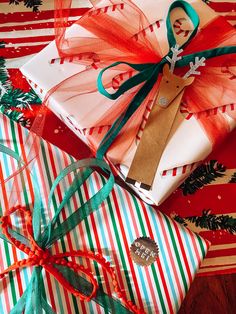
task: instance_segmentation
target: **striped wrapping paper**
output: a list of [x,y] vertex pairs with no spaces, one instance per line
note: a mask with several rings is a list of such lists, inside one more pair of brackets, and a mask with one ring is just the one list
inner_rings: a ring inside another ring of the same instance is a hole
[[[92,214],[61,240],[52,247],[52,254],[73,249],[90,249],[100,253],[114,265],[120,285],[129,298],[148,313],[176,313],[207,251],[209,244],[200,237],[144,203],[116,184],[109,197],[96,212]],[[72,162],[72,157],[48,143],[42,140],[40,153],[34,165],[32,172],[38,179],[43,202],[46,209],[46,196],[53,182],[61,170]],[[106,313],[93,301],[86,303],[82,302],[68,294],[51,275],[44,274],[45,292],[50,303],[57,313]],[[0,313],[7,314],[22,294],[29,281],[33,269],[25,268],[10,275],[0,282]],[[30,148],[24,144],[28,131],[3,116],[0,116],[0,142],[24,156]],[[133,241],[143,235],[154,239],[159,248],[159,254],[157,259],[151,266],[145,267],[139,266],[132,261],[128,251]],[[95,172],[87,181],[71,202],[63,211],[60,217],[61,221],[80,206],[81,202],[90,197],[100,188],[105,179]],[[24,258],[24,254],[1,240],[0,261],[1,271],[15,261]],[[57,189],[55,198],[49,212],[45,210],[43,217],[44,225],[53,216],[56,203],[62,200],[66,187],[73,181],[73,175],[69,175]],[[87,260],[81,260],[82,264],[90,268],[101,283],[108,294],[114,294],[107,275],[95,265]],[[16,163],[9,158],[0,154],[0,182],[16,170]],[[1,212],[5,208],[11,191],[19,190],[21,183],[17,181],[15,185],[11,187],[11,180],[5,185],[0,185]],[[31,178],[25,178],[29,193],[25,195],[19,194],[16,202],[23,204],[32,202]],[[14,225],[18,226],[20,222],[19,216],[12,219]]]
[[[8,0],[0,0],[0,39],[6,44],[4,50],[1,51],[1,56],[6,58],[6,64],[8,69],[12,69],[19,68],[33,56],[44,48],[55,38],[54,33],[54,0],[44,0],[39,8],[40,12],[32,12],[32,9],[26,8],[21,2],[18,6],[10,5]],[[86,0],[81,0],[79,1],[73,0],[73,6],[70,12],[70,17],[68,25],[69,26],[85,13],[91,4]]]
[[[53,22],[53,0],[44,0],[39,8],[40,12],[32,12],[32,9],[27,8],[23,5],[23,1],[18,5],[9,5],[9,0],[0,0],[0,37],[6,44],[6,48],[1,48],[1,55],[5,56],[6,60],[6,65],[9,72],[11,81],[15,87],[27,89],[29,88],[18,69],[20,67],[54,39]],[[228,215],[236,218],[236,208],[232,198],[236,191],[234,184],[213,184],[205,187],[193,195],[187,196],[183,196],[181,190],[176,191],[168,201],[162,205],[161,210],[169,215],[176,213],[183,217],[188,216],[201,216],[203,209],[211,209],[213,214],[222,215]],[[203,274],[214,274],[231,273],[236,272],[236,235],[220,230],[213,231],[190,225],[189,228],[199,233],[211,241],[212,245],[208,254],[201,267],[200,272]],[[213,154],[210,159],[216,159],[228,167],[232,171],[236,169],[235,155],[236,149],[236,133],[233,133],[218,154]],[[219,14],[224,15],[227,20],[236,27],[236,4],[235,0],[215,0],[213,1],[208,1],[208,5]],[[54,142],[61,144],[61,140],[62,132],[58,132],[63,128],[62,123],[57,122],[56,127],[51,118],[50,123],[50,130],[47,135],[48,140],[54,139]],[[84,13],[89,4],[87,0],[75,1],[71,20],[75,20],[79,16]],[[33,105],[33,111],[29,110],[30,115],[36,110]],[[74,149],[75,155],[78,149]]]
[[[40,51],[54,39],[53,16],[54,0],[44,0],[39,8],[40,12],[36,13],[32,12],[21,4],[16,6],[12,5],[9,6],[9,0],[0,0],[0,39],[6,43],[6,48],[2,51],[1,55],[6,58],[7,64],[7,68],[18,68],[28,61],[32,56]],[[236,5],[235,0],[217,0],[213,1],[204,1],[219,14],[224,16],[232,25],[236,25]],[[86,8],[90,8],[90,4],[88,0],[83,0],[77,1],[73,0],[74,5],[71,13],[70,24],[86,11]]]

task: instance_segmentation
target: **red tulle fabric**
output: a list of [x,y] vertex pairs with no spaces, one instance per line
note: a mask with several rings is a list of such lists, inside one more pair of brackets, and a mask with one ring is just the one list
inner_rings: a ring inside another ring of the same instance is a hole
[[[98,107],[105,106],[110,108],[104,114],[92,127],[111,125],[120,114],[125,110],[140,87],[138,86],[125,94],[115,101],[110,100],[101,95],[97,89],[97,78],[100,70],[114,62],[119,61],[138,63],[159,62],[163,56],[159,47],[158,39],[154,32],[148,32],[142,31],[149,27],[150,23],[143,13],[133,2],[128,0],[120,1],[109,0],[105,1],[90,1],[93,7],[75,23],[81,28],[77,36],[67,36],[65,24],[68,18],[71,1],[55,0],[56,8],[56,18],[55,27],[57,47],[60,57],[84,56],[78,62],[89,65],[86,70],[71,77],[59,84],[50,95],[57,91],[63,92],[60,101],[66,101],[69,93],[70,97],[75,97],[77,103],[83,103],[89,106],[91,99],[95,100]],[[236,55],[231,54],[206,60],[206,66],[201,68],[201,75],[197,77],[192,85],[186,88],[183,101],[191,113],[201,112],[213,108],[230,104],[236,97],[236,81],[229,72],[236,67]],[[212,48],[236,45],[236,32],[220,17],[215,19],[198,32],[197,36],[184,48],[184,55]],[[118,160],[131,145],[138,131],[145,110],[148,103],[153,100],[158,92],[159,80],[140,107],[124,127],[109,151],[109,156]],[[199,121],[213,145],[217,143],[229,133],[230,129],[228,118],[236,119],[236,112],[232,111],[224,114],[219,111],[217,115],[206,117],[200,116]],[[114,80],[119,73],[126,73],[132,69],[126,66],[121,66],[107,70],[104,76],[104,86],[112,92],[114,86]],[[184,74],[188,69],[185,67],[174,71],[178,74]],[[223,70],[227,68],[228,72]]]

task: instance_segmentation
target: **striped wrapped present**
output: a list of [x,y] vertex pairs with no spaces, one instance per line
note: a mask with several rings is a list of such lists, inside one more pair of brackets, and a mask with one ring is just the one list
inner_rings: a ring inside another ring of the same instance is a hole
[[[106,258],[114,268],[121,291],[143,312],[150,313],[173,313],[177,312],[186,294],[207,251],[209,244],[199,236],[175,222],[146,204],[116,184],[107,198],[96,211],[86,217],[71,231],[54,243],[49,250],[51,255],[79,250],[96,252]],[[42,288],[44,297],[56,313],[117,313],[114,303],[121,308],[121,313],[131,313],[119,301],[107,272],[91,259],[72,257],[71,261],[89,268],[97,280],[99,287],[96,297],[89,302],[83,301],[69,293],[57,279],[44,269],[42,273]],[[52,220],[58,205],[63,199],[76,174],[72,171],[57,187],[51,205],[47,208],[47,197],[55,179],[62,170],[73,162],[73,158],[45,141],[40,140],[40,148],[31,170],[32,175],[37,178],[40,195],[43,204],[42,223],[44,227]],[[9,206],[24,205],[31,204],[34,197],[32,191],[33,182],[31,176],[16,177],[13,186],[11,178],[3,184],[4,180],[16,171],[18,164],[10,157],[0,152],[0,196],[1,214],[5,213]],[[9,313],[30,284],[31,277],[35,267],[29,267],[21,268],[9,273],[0,282],[0,313]],[[0,143],[24,158],[28,155],[32,143],[27,130],[0,115]],[[78,191],[74,195],[71,201],[63,209],[59,218],[61,224],[99,190],[107,180],[97,172],[93,172]],[[1,272],[12,264],[27,257],[23,252],[10,243],[0,239],[0,268]],[[13,214],[11,219],[13,226],[25,236],[27,235],[23,215]],[[23,182],[27,190],[21,193]]]

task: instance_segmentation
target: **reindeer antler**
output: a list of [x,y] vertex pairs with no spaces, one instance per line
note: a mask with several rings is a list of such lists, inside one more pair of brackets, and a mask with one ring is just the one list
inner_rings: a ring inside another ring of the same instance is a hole
[[192,62],[190,62],[190,68],[188,72],[182,77],[185,79],[186,79],[191,75],[199,75],[201,74],[200,71],[196,71],[198,67],[203,66],[205,66],[205,62],[206,58],[202,57],[200,60],[199,57],[195,57],[195,64]]
[[173,53],[172,57],[171,59],[168,55],[166,58],[170,63],[170,65],[171,63],[170,72],[173,73],[175,65],[175,63],[181,59],[182,57],[177,55],[183,52],[183,49],[179,49],[180,47],[177,43],[175,46],[171,48],[171,50]]

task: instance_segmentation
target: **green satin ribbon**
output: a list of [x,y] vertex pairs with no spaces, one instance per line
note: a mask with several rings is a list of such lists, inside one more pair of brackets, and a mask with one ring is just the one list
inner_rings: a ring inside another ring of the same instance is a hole
[[[26,168],[31,177],[34,191],[33,225],[34,237],[39,246],[44,249],[49,248],[58,240],[62,238],[93,212],[97,210],[103,201],[107,198],[114,186],[114,177],[108,164],[104,161],[96,159],[86,159],[73,162],[61,172],[53,183],[49,194],[48,205],[49,209],[54,195],[54,192],[60,182],[70,173],[74,173],[75,177],[70,187],[66,190],[65,195],[61,203],[56,208],[54,217],[49,222],[43,232],[41,232],[41,223],[42,213],[44,209],[41,200],[41,196],[37,178]],[[33,314],[31,313],[42,314],[44,310],[46,314],[56,314],[48,303],[44,294],[44,286],[41,266],[35,266],[29,284],[21,297],[9,314],[19,314],[23,312],[26,314]],[[71,199],[76,192],[80,189],[82,185],[94,171],[92,167],[95,167],[107,172],[109,176],[106,182],[99,191],[95,194],[79,208],[61,223],[59,223],[59,215],[64,207]],[[131,313],[119,301],[115,300],[104,292],[101,285],[97,292],[96,296],[93,300],[103,307],[106,312],[113,313],[127,314]],[[56,266],[70,284],[83,293],[89,295],[92,289],[91,283],[67,267],[57,265]],[[24,163],[18,154],[4,145],[0,144],[0,152],[17,160],[19,167],[23,167]],[[30,247],[29,240],[17,232],[9,228],[10,233],[20,242]],[[85,168],[78,174],[75,172],[80,168]],[[0,238],[6,240],[5,236],[0,233]],[[23,192],[27,189],[24,185]]]
[[[101,70],[98,76],[97,83],[98,91],[106,97],[113,100],[116,99],[127,91],[140,84],[144,83],[132,100],[125,112],[118,117],[104,137],[97,151],[97,158],[102,159],[123,127],[143,102],[151,90],[158,79],[159,76],[165,63],[168,63],[167,57],[172,57],[173,53],[171,48],[175,46],[176,42],[170,17],[171,12],[176,8],[182,8],[193,24],[194,29],[187,41],[180,47],[182,49],[190,43],[192,39],[196,36],[200,20],[198,14],[190,4],[182,0],[177,0],[170,5],[166,21],[168,43],[170,48],[168,53],[162,59],[159,63],[134,64],[126,62],[116,62]],[[122,84],[115,93],[111,94],[106,90],[103,84],[102,79],[104,72],[109,69],[117,66],[121,64],[124,64],[139,72],[135,76],[131,77]],[[210,49],[183,56],[182,59],[176,62],[175,67],[181,67],[186,66],[197,57],[207,59],[227,54],[236,53],[236,46],[226,46],[226,47]]]

